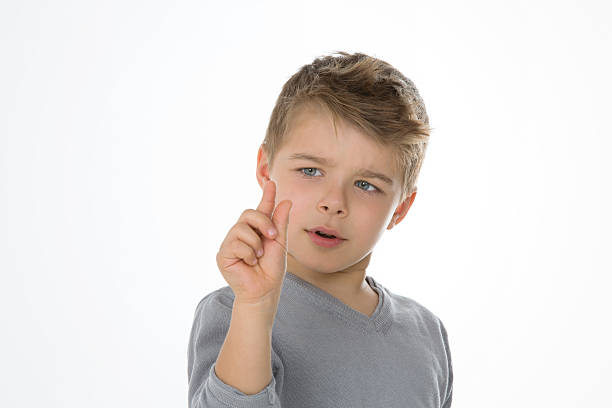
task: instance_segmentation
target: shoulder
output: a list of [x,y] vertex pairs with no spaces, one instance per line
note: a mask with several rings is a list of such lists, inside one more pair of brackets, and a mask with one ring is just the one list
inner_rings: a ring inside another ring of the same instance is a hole
[[410,297],[398,294],[377,282],[377,285],[384,291],[389,302],[394,316],[394,320],[415,326],[419,327],[427,333],[423,333],[431,336],[436,334],[440,335],[444,330],[441,319],[430,309],[414,299]]
[[452,396],[453,373],[452,362],[447,332],[442,320],[433,312],[428,308],[419,302],[409,297],[394,293],[383,287],[383,289],[390,301],[394,317],[394,325],[400,326],[403,334],[418,335],[422,342],[424,349],[429,351],[438,369],[439,383],[442,384],[440,394],[449,406]]
[[209,293],[200,300],[195,309],[194,318],[197,321],[216,319],[220,318],[225,320],[227,317],[231,317],[231,313],[233,308],[234,295],[232,289],[228,286],[224,286]]
[[390,293],[390,296],[397,307],[399,311],[416,314],[427,320],[432,321],[438,320],[437,315],[428,308],[421,303],[412,298],[394,293]]

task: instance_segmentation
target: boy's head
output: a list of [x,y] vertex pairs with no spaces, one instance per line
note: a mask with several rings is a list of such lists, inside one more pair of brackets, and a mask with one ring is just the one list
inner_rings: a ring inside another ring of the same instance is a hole
[[[276,202],[288,199],[292,201],[288,235],[289,246],[288,263],[297,261],[321,272],[342,271],[365,258],[386,229],[390,229],[402,220],[416,196],[416,182],[424,156],[430,131],[428,117],[422,99],[412,82],[386,62],[360,53],[351,54],[339,51],[340,56],[324,56],[303,67],[285,83],[273,109],[265,139],[258,154],[257,176],[261,186],[264,178],[274,179],[277,187]],[[335,229],[346,240],[332,248],[322,247],[313,242],[307,230],[319,226]],[[328,158],[327,164],[306,156]],[[327,253],[335,257],[319,257]],[[378,179],[373,173],[382,174]]]
[[332,116],[332,120],[341,119],[357,127],[378,144],[389,146],[393,149],[393,162],[402,179],[402,200],[414,191],[425,152],[430,131],[428,116],[422,99],[413,82],[386,62],[361,53],[349,54],[345,52],[336,52],[342,56],[326,56],[315,59],[312,63],[301,67],[284,85],[273,109],[263,144],[263,148],[270,161],[274,161],[277,151],[282,147],[286,134],[290,132],[291,119],[299,111],[299,107],[306,103],[317,103],[327,109]]

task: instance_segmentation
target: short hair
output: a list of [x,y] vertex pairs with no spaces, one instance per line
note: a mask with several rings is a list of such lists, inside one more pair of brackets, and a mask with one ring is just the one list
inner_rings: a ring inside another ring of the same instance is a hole
[[334,125],[339,118],[355,126],[381,145],[393,147],[395,169],[401,176],[402,189],[400,200],[402,201],[414,191],[425,153],[431,129],[423,100],[413,82],[387,62],[361,53],[350,54],[342,51],[337,51],[329,55],[317,57],[312,63],[303,66],[284,84],[271,114],[264,141],[262,145],[271,166],[276,154],[282,148],[284,137],[289,130],[292,116],[301,107],[313,103],[328,111],[331,115]]

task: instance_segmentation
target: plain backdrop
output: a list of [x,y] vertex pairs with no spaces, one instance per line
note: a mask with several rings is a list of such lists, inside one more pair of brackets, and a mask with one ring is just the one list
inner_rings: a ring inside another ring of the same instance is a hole
[[256,207],[262,195],[255,176],[256,158],[276,97],[285,81],[303,65],[335,51],[362,52],[387,61],[413,80],[425,101],[433,130],[413,207],[398,228],[386,232],[376,246],[368,273],[393,292],[417,300],[441,318],[448,330],[455,376],[453,407],[581,407],[606,405],[612,376],[610,300],[611,190],[611,5],[603,1],[313,1],[304,2],[12,1],[0,5],[0,381],[0,407],[183,407],[187,405],[187,345],[196,305],[207,293],[226,285],[214,259],[222,240],[244,209]]

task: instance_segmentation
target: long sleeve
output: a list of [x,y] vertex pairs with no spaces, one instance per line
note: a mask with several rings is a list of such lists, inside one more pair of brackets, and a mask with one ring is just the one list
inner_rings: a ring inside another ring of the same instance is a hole
[[273,376],[270,382],[263,390],[256,394],[248,395],[220,380],[217,376],[215,370],[215,363],[228,331],[231,318],[233,300],[217,291],[206,296],[197,306],[191,331],[188,350],[188,400],[189,408],[253,408],[257,407],[274,408],[281,408],[279,395],[283,384],[283,364],[272,347],[272,366]]
[[447,358],[448,376],[446,391],[446,396],[442,408],[450,408],[452,403],[453,383],[453,372],[451,355],[447,332],[444,326],[440,320],[440,325],[444,343]]
[[[327,407],[342,408],[369,407],[402,408],[409,407],[432,408],[452,408],[453,376],[449,339],[440,319],[422,305],[410,298],[394,294],[369,276],[368,283],[379,294],[379,302],[374,313],[369,316],[359,312],[328,293],[287,271],[282,289],[272,330],[270,354],[272,375],[267,385],[260,383],[260,389],[244,389],[257,394],[248,395],[220,380],[215,371],[215,364],[230,328],[234,302],[234,294],[229,285],[207,294],[196,307],[188,345],[189,408],[246,408],[250,407],[285,408]],[[254,350],[243,349],[245,356]]]

